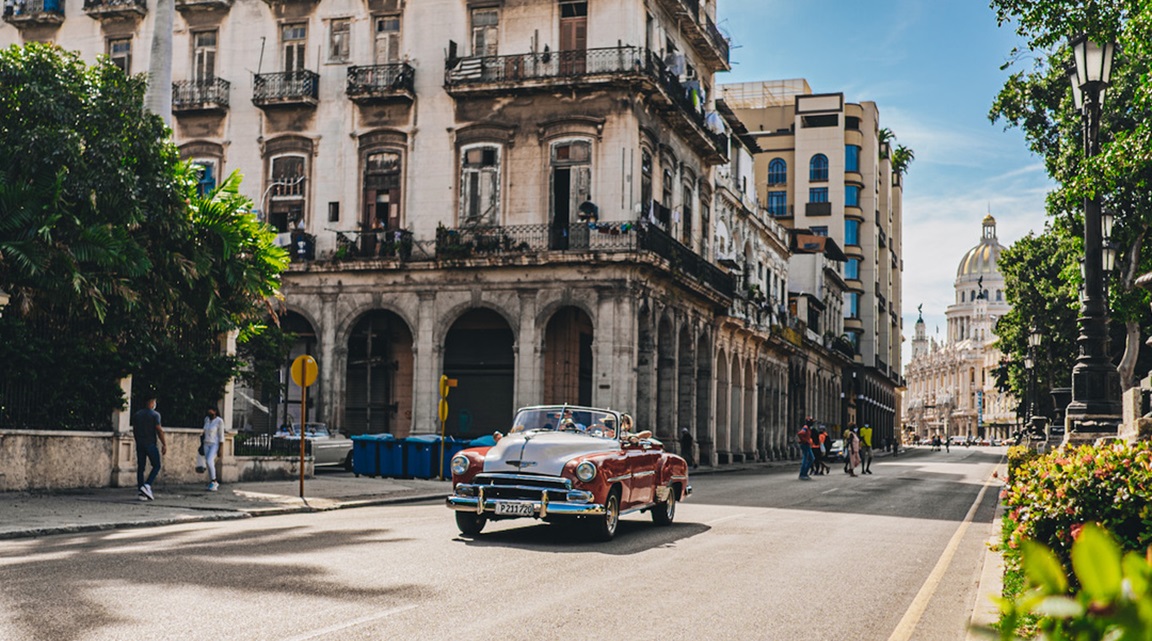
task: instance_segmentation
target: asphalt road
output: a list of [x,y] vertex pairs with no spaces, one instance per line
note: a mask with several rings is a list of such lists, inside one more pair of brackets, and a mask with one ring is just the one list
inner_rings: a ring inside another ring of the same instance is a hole
[[1004,452],[998,448],[953,448],[951,453],[916,451],[874,464],[875,475],[851,479],[839,471],[806,483],[797,480],[793,469],[704,475],[694,478],[695,495],[679,506],[675,525],[655,528],[646,514],[626,517],[614,542],[589,544],[571,529],[522,520],[493,523],[475,540],[459,536],[450,512],[440,504],[399,505],[0,542],[0,640],[83,641],[135,639],[312,641],[400,639],[495,640],[665,639],[962,641],[975,598],[998,487],[985,484]]

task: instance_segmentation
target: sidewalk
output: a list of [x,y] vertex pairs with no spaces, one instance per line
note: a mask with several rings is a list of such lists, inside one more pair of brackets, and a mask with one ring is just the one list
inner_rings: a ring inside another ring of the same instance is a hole
[[135,488],[99,488],[75,490],[0,493],[0,540],[134,527],[148,527],[190,522],[247,518],[257,516],[326,510],[443,498],[450,492],[450,482],[434,480],[390,479],[328,475],[305,479],[305,499],[299,498],[299,481],[248,482],[222,485],[217,492],[209,492],[204,485],[156,486],[154,501],[139,501]]

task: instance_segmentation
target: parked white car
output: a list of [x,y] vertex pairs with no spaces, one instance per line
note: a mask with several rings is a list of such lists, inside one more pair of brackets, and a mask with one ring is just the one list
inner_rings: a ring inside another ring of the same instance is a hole
[[[315,466],[341,466],[347,471],[352,471],[353,443],[348,437],[333,429],[329,429],[326,424],[317,422],[307,422],[305,426],[306,452],[313,456]],[[286,441],[298,442],[300,435],[300,428],[298,422],[291,425],[283,425],[274,435],[274,439]]]

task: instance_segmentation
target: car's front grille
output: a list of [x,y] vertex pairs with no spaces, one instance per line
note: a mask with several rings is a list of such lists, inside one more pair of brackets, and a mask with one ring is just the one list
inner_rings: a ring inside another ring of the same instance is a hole
[[525,500],[540,500],[544,492],[548,492],[548,501],[566,501],[571,482],[561,478],[531,475],[507,474],[494,474],[480,474],[475,477],[472,483],[477,486],[484,486],[484,497],[492,499]]

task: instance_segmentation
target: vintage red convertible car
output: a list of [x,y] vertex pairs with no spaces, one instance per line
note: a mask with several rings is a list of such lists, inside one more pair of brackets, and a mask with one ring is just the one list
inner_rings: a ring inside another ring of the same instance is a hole
[[663,445],[647,433],[633,434],[620,432],[621,414],[612,410],[565,405],[523,407],[517,414],[510,432],[491,447],[475,447],[460,452],[451,461],[453,491],[446,504],[454,510],[458,527],[464,535],[477,536],[488,521],[523,517],[580,523],[596,540],[609,540],[615,535],[621,515],[648,511],[657,525],[668,525],[673,521],[677,502],[690,495],[686,460],[663,449]]

